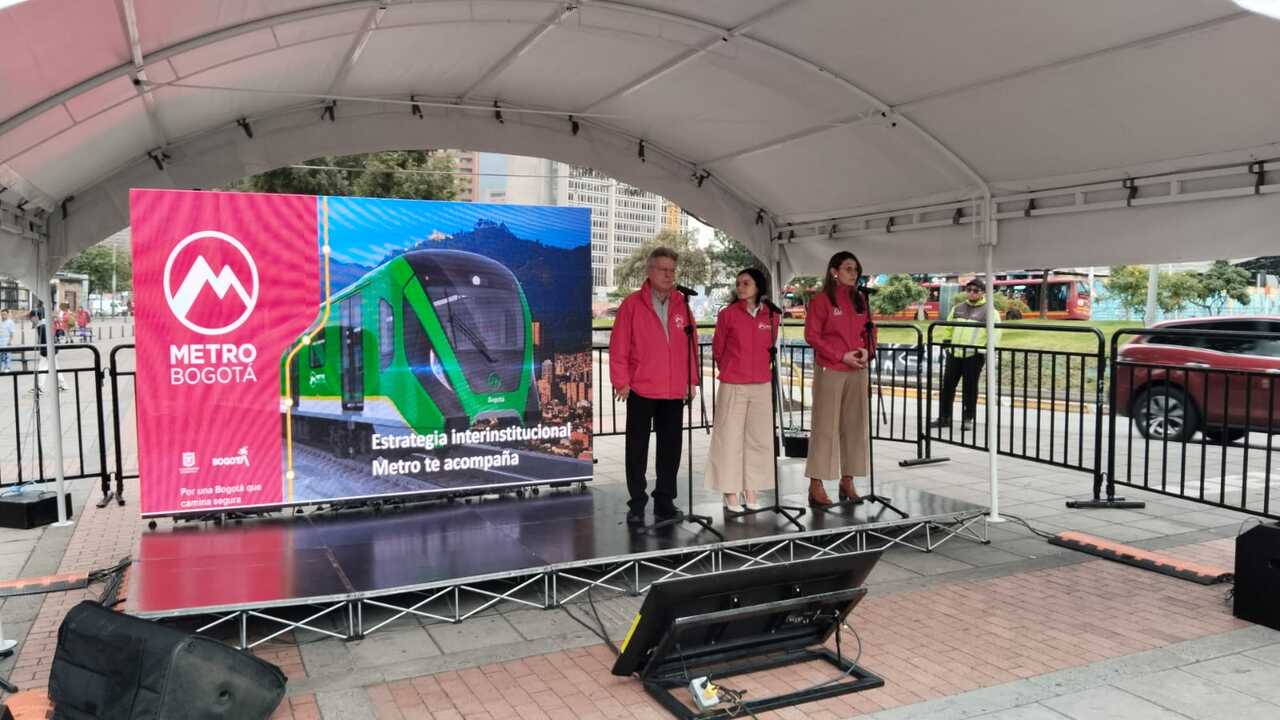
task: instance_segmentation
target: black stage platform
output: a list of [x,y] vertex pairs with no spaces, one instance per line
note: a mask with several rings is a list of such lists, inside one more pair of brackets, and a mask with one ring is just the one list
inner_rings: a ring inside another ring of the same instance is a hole
[[[879,489],[911,516],[906,520],[878,505],[864,504],[846,512],[806,512],[801,531],[772,512],[724,521],[718,503],[694,505],[697,512],[713,516],[724,540],[691,524],[649,532],[631,530],[624,524],[626,488],[612,483],[525,496],[409,506],[393,509],[319,513],[223,524],[177,525],[143,533],[130,573],[127,612],[148,618],[218,615],[216,624],[235,618],[241,623],[242,646],[250,646],[245,626],[251,616],[287,626],[304,627],[339,637],[359,637],[386,623],[366,628],[363,611],[373,607],[455,623],[502,600],[537,607],[554,607],[593,587],[640,593],[658,579],[871,550],[898,543],[926,551],[955,536],[985,542],[985,507],[887,483]],[[267,610],[303,607],[324,608],[307,620]],[[329,613],[326,630],[306,623]],[[784,496],[784,504],[802,505],[804,495]],[[482,601],[463,603],[463,593]],[[332,619],[342,615],[337,633]]]

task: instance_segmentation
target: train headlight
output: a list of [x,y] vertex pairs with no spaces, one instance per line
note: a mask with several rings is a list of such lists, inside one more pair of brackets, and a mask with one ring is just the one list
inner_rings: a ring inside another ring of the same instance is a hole
[[442,365],[433,348],[430,352],[430,370],[437,381],[447,389],[453,390]]

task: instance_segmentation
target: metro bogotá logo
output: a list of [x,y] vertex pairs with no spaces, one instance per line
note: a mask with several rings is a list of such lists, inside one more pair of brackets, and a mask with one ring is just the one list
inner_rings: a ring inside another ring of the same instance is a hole
[[187,236],[172,249],[165,264],[163,280],[165,299],[174,317],[188,329],[206,335],[221,335],[235,330],[251,316],[259,296],[259,274],[254,260],[242,243],[228,234],[205,229]]

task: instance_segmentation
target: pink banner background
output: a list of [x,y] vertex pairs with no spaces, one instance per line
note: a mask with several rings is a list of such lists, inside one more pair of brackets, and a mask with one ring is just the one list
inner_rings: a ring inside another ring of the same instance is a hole
[[[137,346],[137,421],[142,513],[146,515],[208,511],[281,503],[283,496],[280,361],[283,352],[313,321],[320,300],[317,203],[316,197],[133,189],[130,196]],[[189,326],[215,331],[234,324],[247,308],[237,284],[252,296],[252,269],[242,253],[221,234],[237,240],[251,258],[258,275],[256,304],[241,324],[224,333],[206,334]],[[192,362],[171,363],[172,347],[220,345],[213,354],[200,347],[188,357]],[[223,358],[222,345],[245,346],[254,346],[257,355],[248,363],[239,351]],[[186,376],[212,376],[214,383],[172,383],[175,367]],[[247,368],[251,367],[256,380],[218,382]],[[196,233],[205,233],[175,252],[179,245]],[[168,263],[170,292],[165,294],[165,271]]]

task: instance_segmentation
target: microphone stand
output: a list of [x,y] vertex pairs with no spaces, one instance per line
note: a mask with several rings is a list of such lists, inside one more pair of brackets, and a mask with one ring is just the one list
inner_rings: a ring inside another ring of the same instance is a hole
[[909,514],[894,505],[891,498],[876,493],[874,465],[874,440],[872,431],[873,413],[871,398],[871,382],[870,363],[876,359],[877,349],[871,347],[871,340],[874,336],[874,323],[872,316],[868,289],[859,287],[859,291],[863,293],[863,300],[867,319],[863,328],[864,347],[868,348],[868,360],[867,421],[866,425],[869,493],[860,496],[858,500],[843,500],[821,509],[831,511],[836,508],[843,509],[864,502],[881,504],[882,508],[876,514],[882,514],[885,509],[891,510],[903,518],[908,518]]
[[764,300],[772,318],[776,313],[779,328],[769,349],[771,372],[771,403],[772,407],[771,420],[773,440],[773,472],[774,500],[772,505],[736,512],[724,509],[725,520],[768,512],[773,512],[782,516],[799,530],[807,529],[798,519],[806,513],[804,507],[781,505],[781,497],[779,459],[781,448],[779,438],[781,426],[782,403],[780,399],[781,393],[779,372],[778,347],[782,318],[780,309]]
[[[710,516],[696,514],[694,510],[693,487],[693,454],[692,449],[693,427],[693,411],[692,398],[686,395],[685,403],[687,407],[687,446],[684,450],[687,458],[687,484],[688,512],[675,515],[643,527],[645,531],[655,530],[687,522],[695,524],[702,528],[697,534],[708,530],[723,541],[724,535],[714,528]],[[693,387],[693,363],[698,360],[696,334],[696,328],[688,300],[690,294],[697,294],[677,285],[675,289],[685,296],[685,304],[686,321],[685,331],[688,342],[689,362],[686,363],[686,389]],[[699,361],[698,389],[701,396],[702,384],[701,365]],[[705,417],[705,399],[703,399],[703,409]]]

